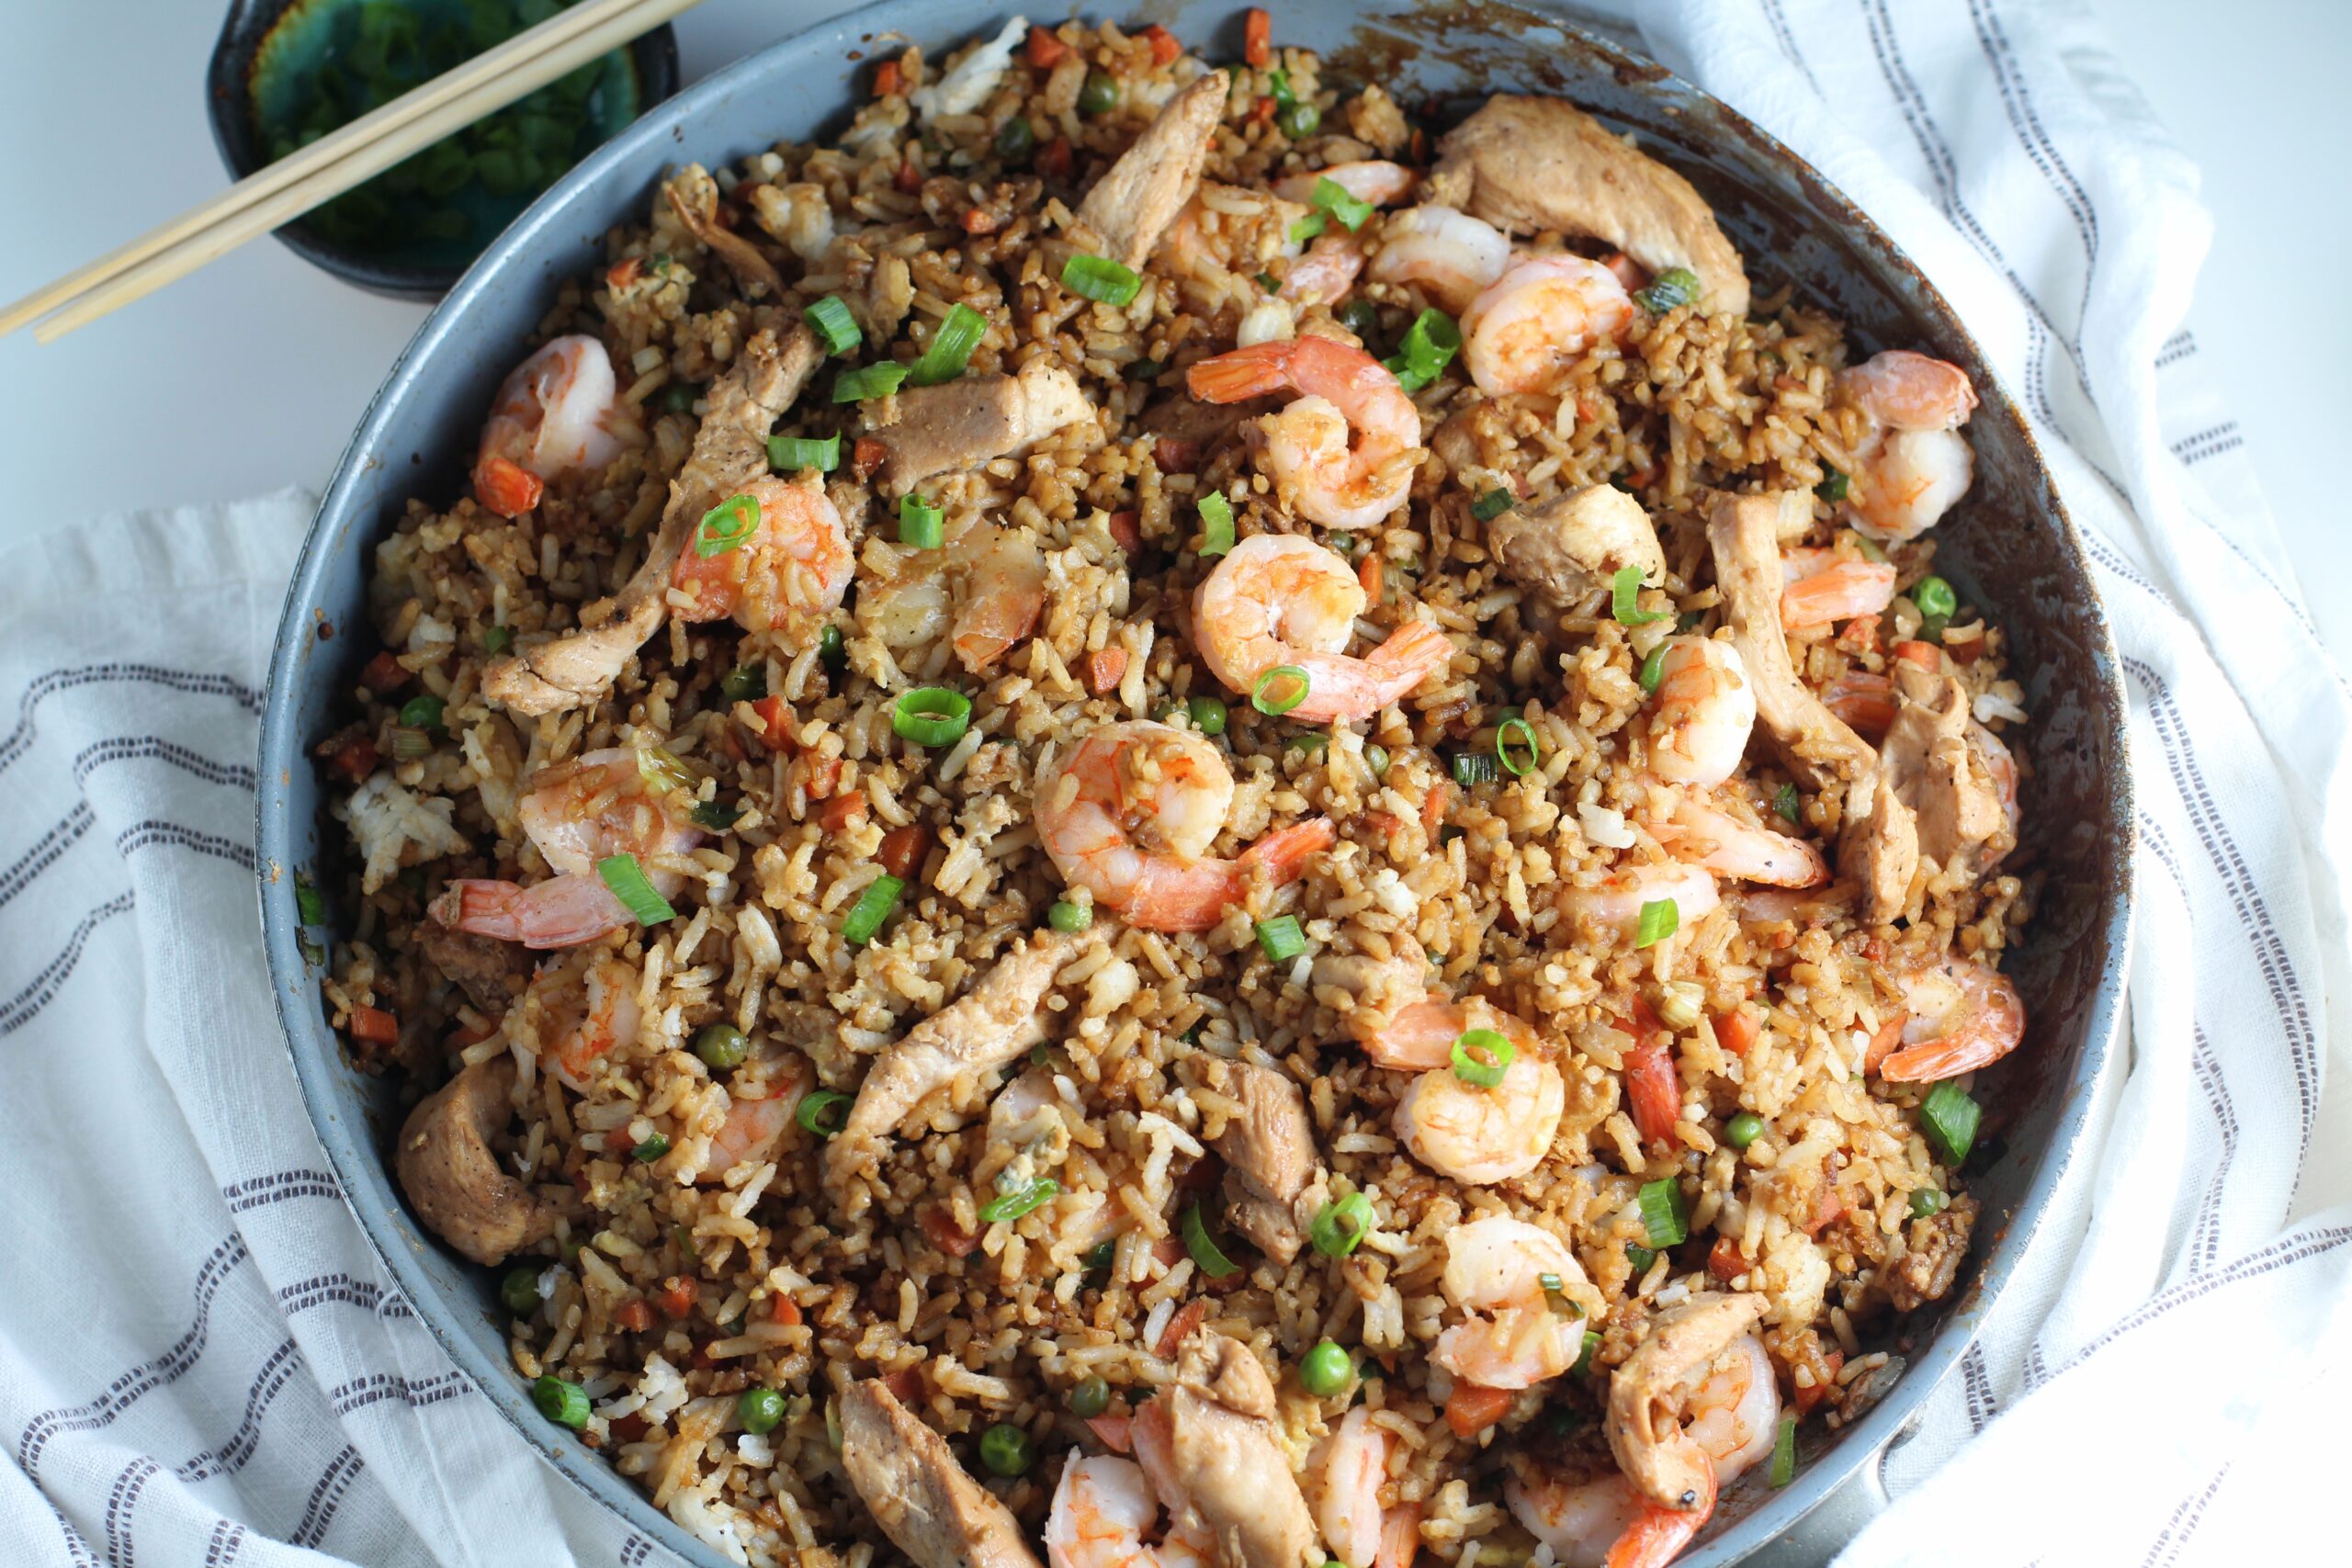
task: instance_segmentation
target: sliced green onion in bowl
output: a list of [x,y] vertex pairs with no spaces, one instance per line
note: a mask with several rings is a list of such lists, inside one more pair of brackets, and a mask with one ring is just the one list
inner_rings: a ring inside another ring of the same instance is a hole
[[1645,1183],[1638,1190],[1638,1200],[1649,1247],[1659,1251],[1688,1240],[1688,1204],[1677,1179],[1670,1177]]
[[1430,383],[1448,367],[1462,345],[1461,333],[1453,319],[1436,308],[1424,309],[1400,342],[1397,353],[1381,363],[1396,376],[1405,391],[1416,391]]
[[831,400],[836,404],[852,403],[895,393],[907,378],[910,367],[895,361],[884,361],[840,373],[833,385]]
[[950,746],[962,738],[968,728],[972,705],[969,697],[949,687],[926,686],[909,691],[899,698],[892,710],[892,728],[900,738],[929,748]]
[[829,295],[806,308],[803,312],[804,318],[832,355],[846,354],[862,343],[862,333],[848,306],[840,297]]
[[1524,776],[1535,770],[1541,761],[1541,744],[1532,724],[1524,717],[1513,716],[1504,720],[1497,728],[1496,755],[1503,769],[1515,776]]
[[1580,1374],[1589,1371],[1594,1356],[1601,1342],[1601,1337],[1597,1331],[1587,1330],[1583,1337],[1583,1342],[1577,1359],[1570,1369],[1570,1374]]
[[1515,502],[1510,491],[1498,487],[1486,491],[1473,502],[1472,514],[1480,522],[1489,521],[1514,507]]
[[1030,1213],[1056,1197],[1061,1191],[1057,1181],[1051,1179],[1041,1179],[1012,1191],[1002,1193],[979,1208],[978,1217],[984,1225],[1016,1220]]
[[707,559],[736,549],[751,538],[760,526],[761,515],[758,501],[747,492],[729,496],[705,513],[698,523],[694,535],[694,547],[696,557]]
[[1272,962],[1282,963],[1304,953],[1307,944],[1297,917],[1291,915],[1283,915],[1256,921],[1254,929],[1257,940],[1266,957]]
[[1198,553],[1204,558],[1221,556],[1230,551],[1235,543],[1235,522],[1229,502],[1222,493],[1212,491],[1199,499],[1197,509],[1203,524],[1203,543]]
[[732,829],[744,814],[745,807],[739,804],[731,805],[712,801],[698,803],[689,811],[690,819],[698,826],[710,830],[723,832]]
[[1546,1273],[1539,1276],[1539,1284],[1544,1292],[1548,1305],[1555,1317],[1580,1318],[1585,1315],[1583,1307],[1566,1293],[1564,1281],[1558,1274]]
[[427,694],[411,699],[400,709],[399,719],[401,724],[426,729],[442,728],[446,705],[442,698]]
[[795,1122],[804,1131],[820,1139],[829,1139],[842,1131],[854,1097],[840,1091],[820,1089],[805,1094],[795,1110]]
[[1940,1157],[1947,1166],[1958,1167],[1964,1161],[1973,1145],[1981,1122],[1981,1107],[1965,1092],[1948,1081],[1935,1083],[1918,1107],[1920,1121]]
[[623,853],[598,860],[595,866],[600,878],[641,925],[652,925],[673,919],[677,912],[653,886],[634,853]]
[[1131,382],[1147,382],[1154,380],[1167,369],[1166,362],[1158,359],[1145,358],[1131,362],[1121,372],[1123,378]]
[[1309,1224],[1309,1241],[1317,1252],[1330,1258],[1351,1255],[1373,1227],[1374,1214],[1369,1196],[1360,1190],[1323,1206]]
[[1774,812],[1792,826],[1800,824],[1802,813],[1798,790],[1793,783],[1784,783],[1775,793],[1773,806]]
[[913,493],[902,497],[899,507],[899,542],[911,547],[922,549],[939,548],[944,543],[944,512],[942,508]]
[[485,651],[494,654],[503,653],[511,649],[514,639],[514,631],[512,626],[504,625],[492,625],[483,633],[483,645]]
[[1663,640],[1646,655],[1638,672],[1638,682],[1645,694],[1655,694],[1662,681],[1664,661],[1670,645]]
[[1768,1478],[1770,1486],[1775,1489],[1786,1487],[1792,1482],[1796,1472],[1795,1438],[1798,1419],[1792,1415],[1784,1415],[1779,1422],[1772,1450]]
[[1658,1255],[1653,1248],[1629,1242],[1624,1248],[1636,1280],[1646,1274],[1655,1263]]
[[537,1410],[549,1422],[576,1430],[584,1428],[590,1415],[590,1401],[582,1386],[549,1374],[539,1377],[532,1383],[532,1398]]
[[651,1164],[664,1156],[671,1149],[671,1140],[664,1134],[657,1132],[637,1144],[631,1151],[633,1158],[639,1163]]
[[1091,300],[1121,308],[1132,302],[1139,291],[1142,280],[1138,273],[1111,258],[1090,254],[1075,254],[1065,263],[1061,274],[1061,283],[1071,291]]
[[1679,928],[1679,907],[1673,898],[1643,902],[1636,921],[1635,948],[1645,948],[1673,935]]
[[430,733],[417,727],[395,725],[389,728],[387,733],[390,755],[397,761],[408,761],[420,759],[430,754],[433,748]]
[[1663,315],[1674,309],[1692,302],[1701,296],[1702,288],[1698,276],[1687,267],[1675,266],[1659,273],[1647,287],[1636,292],[1634,297],[1645,311],[1654,316]]
[[1252,706],[1262,714],[1276,717],[1295,709],[1306,699],[1311,688],[1310,677],[1304,669],[1295,665],[1282,665],[1264,671],[1253,682],[1250,699]]
[[1458,752],[1452,758],[1451,770],[1455,783],[1466,789],[1476,785],[1494,782],[1498,775],[1498,759],[1489,752]]
[[971,355],[987,333],[988,320],[968,306],[959,302],[952,306],[935,330],[930,344],[908,370],[906,384],[919,388],[937,385],[956,379],[964,373]]
[[1476,1089],[1493,1089],[1502,1084],[1516,1056],[1516,1044],[1499,1032],[1487,1029],[1471,1029],[1458,1035],[1450,1047],[1451,1070],[1457,1079]]
[[1844,502],[1849,498],[1849,481],[1847,474],[1832,466],[1824,465],[1825,478],[1815,486],[1815,493],[1825,502],[1834,505]]
[[841,436],[837,434],[820,440],[803,437],[770,436],[765,444],[772,468],[779,472],[797,472],[808,468],[830,473],[840,466]]
[[1190,1256],[1204,1275],[1214,1279],[1225,1279],[1238,1271],[1239,1267],[1224,1253],[1209,1232],[1200,1203],[1196,1201],[1185,1210],[1181,1225],[1182,1239]]
[[894,910],[906,885],[900,878],[883,874],[865,886],[844,917],[842,931],[842,937],[853,945],[862,945],[871,941]]
[[1288,240],[1294,243],[1302,243],[1317,237],[1323,233],[1329,220],[1329,215],[1324,212],[1313,211],[1291,224],[1287,231]]
[[323,896],[307,874],[298,872],[296,881],[296,897],[300,919],[306,926],[322,925],[327,918]]
[[1621,625],[1631,626],[1645,625],[1671,617],[1675,613],[1669,610],[1645,611],[1638,608],[1638,595],[1643,586],[1642,570],[1638,566],[1629,565],[1619,570],[1611,579],[1611,616]]
[[1359,231],[1375,210],[1374,204],[1356,197],[1335,179],[1325,175],[1319,177],[1310,192],[1309,200],[1311,208],[1329,213],[1351,231]]

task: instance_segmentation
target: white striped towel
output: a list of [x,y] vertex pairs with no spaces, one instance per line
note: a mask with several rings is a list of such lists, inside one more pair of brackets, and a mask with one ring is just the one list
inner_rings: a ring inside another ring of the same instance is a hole
[[[2132,1054],[2102,1089],[2102,1153],[2085,1161],[1980,1344],[1889,1468],[1897,1506],[1846,1552],[1850,1563],[2224,1562],[2319,1526],[2352,1296],[2352,1168],[2317,1133],[2345,1120],[2322,1086],[2352,1041],[2342,886],[2352,824],[2343,758],[2352,701],[2310,627],[2253,478],[2178,327],[2206,234],[2194,182],[2075,9],[2015,1],[1776,0],[1721,6],[1646,6],[1651,47],[1792,143],[1886,225],[1963,311],[2034,423],[2092,550],[2130,672],[2143,833]],[[345,1209],[300,1104],[260,969],[252,877],[252,756],[271,624],[307,503],[287,494],[243,507],[117,519],[0,557],[0,1058],[6,1067],[12,1180],[0,1184],[7,1286],[0,1299],[0,1560],[49,1565],[544,1564],[667,1560],[554,1476],[458,1377],[396,1292]]]

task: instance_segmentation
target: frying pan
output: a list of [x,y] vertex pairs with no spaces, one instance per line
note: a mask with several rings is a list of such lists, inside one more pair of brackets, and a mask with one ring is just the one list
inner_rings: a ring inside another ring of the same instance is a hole
[[[1964,324],[1883,233],[1810,168],[1741,116],[1658,66],[1561,20],[1487,0],[1283,0],[1280,41],[1319,50],[1339,80],[1383,83],[1401,102],[1466,107],[1497,90],[1567,96],[1690,178],[1747,258],[1760,294],[1788,281],[1801,299],[1841,317],[1862,347],[1915,346],[1962,366],[1984,398],[1968,429],[1976,461],[1975,490],[1939,531],[1939,567],[2006,626],[2034,723],[2025,735],[2024,863],[2046,879],[2037,914],[2010,965],[2031,1019],[2025,1045],[1985,1080],[1986,1121],[1966,1183],[1985,1205],[1961,1281],[1948,1300],[1903,1322],[1883,1348],[1902,1363],[1865,1414],[1838,1431],[1807,1430],[1794,1483],[1772,1491],[1759,1468],[1725,1491],[1714,1518],[1683,1560],[1691,1568],[1818,1562],[1886,1502],[1882,1467],[2012,1276],[2084,1132],[2093,1086],[2114,1044],[2122,998],[2132,828],[2119,663],[2079,544],[2032,438]],[[723,1559],[680,1529],[571,1433],[540,1419],[505,1355],[506,1320],[490,1276],[443,1247],[408,1213],[390,1173],[388,1143],[402,1114],[396,1085],[353,1070],[323,1018],[316,969],[302,958],[293,874],[321,863],[323,794],[308,749],[334,728],[362,637],[365,574],[407,497],[458,495],[482,413],[560,280],[599,263],[607,228],[641,219],[664,169],[689,157],[714,166],[786,139],[816,141],[842,128],[864,79],[857,62],[911,39],[932,55],[1001,26],[1011,7],[956,0],[886,0],[783,40],[663,103],[549,189],[479,261],[421,328],[369,406],[327,490],[295,572],[280,625],[260,747],[260,895],[276,998],[310,1112],[357,1217],[424,1323],[501,1413],[573,1484],[692,1563],[721,1568]],[[1213,60],[1240,56],[1241,9],[1228,0],[1147,0],[1130,22],[1159,21]]]

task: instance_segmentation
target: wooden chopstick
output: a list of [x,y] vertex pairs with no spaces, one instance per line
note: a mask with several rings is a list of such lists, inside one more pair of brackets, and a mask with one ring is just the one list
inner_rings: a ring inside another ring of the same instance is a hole
[[584,0],[230,187],[220,196],[18,301],[0,316],[0,335],[54,310],[35,331],[37,340],[45,344],[170,283],[262,233],[274,230],[424,148],[652,28],[695,4],[697,0]]

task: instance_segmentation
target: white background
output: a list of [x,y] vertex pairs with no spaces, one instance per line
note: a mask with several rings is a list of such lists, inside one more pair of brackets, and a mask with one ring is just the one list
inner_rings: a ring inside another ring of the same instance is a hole
[[[2320,624],[2339,658],[2352,660],[2352,546],[2334,474],[2352,432],[2352,292],[2341,276],[2352,254],[2352,209],[2342,155],[2352,143],[2352,5],[2344,0],[2089,0],[2159,114],[2202,167],[2218,231],[2188,323],[2242,429]],[[163,292],[46,348],[23,333],[0,342],[0,542],[125,507],[235,498],[294,483],[321,487],[371,393],[424,311],[358,293],[263,240]],[[226,183],[205,117],[203,73],[226,0],[0,0],[0,299],[13,299],[214,193]],[[838,6],[830,0],[709,0],[676,23],[687,82]]]

